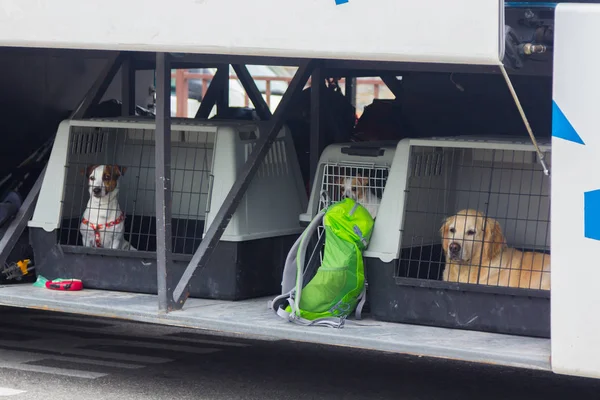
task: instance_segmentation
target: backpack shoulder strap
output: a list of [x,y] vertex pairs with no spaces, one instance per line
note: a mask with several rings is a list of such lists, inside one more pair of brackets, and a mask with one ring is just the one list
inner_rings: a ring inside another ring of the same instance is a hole
[[286,311],[285,307],[280,306],[275,309],[276,314],[283,319],[298,325],[307,326],[318,326],[336,328],[343,328],[346,318],[326,317],[310,320],[300,317],[295,305],[293,295],[289,297],[285,294],[277,297],[279,298],[287,300],[285,306],[289,305],[292,311],[290,312]]
[[[304,239],[311,237],[317,229],[325,215],[325,211],[320,211],[313,219],[308,226],[297,239],[288,253],[284,267],[282,282],[282,294],[269,301],[267,305],[269,309],[271,309],[284,319],[289,319],[285,310],[285,305],[282,309],[282,303],[293,302],[292,309],[295,314],[296,306],[296,296],[298,302],[303,281],[303,276],[306,271],[306,249],[309,241]],[[298,291],[298,296],[295,295]]]
[[368,283],[367,270],[366,265],[363,264],[364,284],[363,289],[361,293],[358,298],[359,301],[356,307],[355,312],[355,317],[358,321],[362,319],[362,311],[366,301],[367,297]]
[[361,320],[362,318],[362,310],[366,301],[366,291],[367,287],[365,281],[365,286],[364,286],[362,291],[358,298],[359,300],[355,310],[355,316],[357,320]]

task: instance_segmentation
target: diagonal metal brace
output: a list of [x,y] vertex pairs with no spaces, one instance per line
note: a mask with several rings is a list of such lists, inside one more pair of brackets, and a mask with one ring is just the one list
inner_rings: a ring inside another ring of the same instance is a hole
[[235,64],[232,66],[238,77],[248,96],[254,105],[257,113],[261,120],[271,120],[272,114],[268,106],[250,73],[245,65]]
[[236,180],[218,211],[205,236],[185,270],[173,293],[174,309],[181,309],[189,294],[189,282],[196,270],[206,266],[222,235],[251,182],[259,167],[266,156],[285,121],[286,115],[291,105],[296,104],[299,96],[308,80],[315,63],[311,60],[300,66],[291,82],[275,112],[267,130],[262,132],[255,148],[249,157]]
[[85,97],[78,107],[73,112],[70,117],[70,119],[80,119],[85,118],[90,107],[96,105],[100,101],[113,80],[115,76],[121,67],[121,66],[125,57],[124,53],[118,52],[110,56],[104,68],[92,86],[87,93]]
[[381,75],[380,79],[381,78],[391,92],[395,95],[396,99],[401,100],[404,89],[402,82],[402,81],[398,80],[395,76],[387,74],[388,75]]
[[207,119],[211,111],[217,102],[222,89],[227,84],[229,77],[229,64],[218,68],[209,85],[204,96],[201,101],[200,106],[194,118],[197,119]]
[[34,185],[29,192],[17,213],[0,240],[0,265],[3,266],[19,238],[26,227],[27,223],[33,215],[34,210],[42,184],[44,179],[47,166],[45,166],[36,181]]

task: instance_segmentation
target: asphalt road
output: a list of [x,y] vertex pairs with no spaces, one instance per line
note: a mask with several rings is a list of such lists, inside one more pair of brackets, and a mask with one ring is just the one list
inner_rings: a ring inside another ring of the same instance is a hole
[[253,341],[240,338],[210,336],[194,330],[29,310],[0,308],[0,398],[57,400],[68,399],[124,400],[143,399],[292,399],[392,399],[397,400],[450,399],[542,399],[546,400],[571,398],[579,400],[600,398],[600,381],[559,376],[548,373],[372,352],[279,341]]

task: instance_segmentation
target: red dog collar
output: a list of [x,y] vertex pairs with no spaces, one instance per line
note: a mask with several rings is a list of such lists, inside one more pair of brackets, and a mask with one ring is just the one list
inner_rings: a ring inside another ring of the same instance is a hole
[[84,218],[82,219],[82,223],[89,226],[94,230],[96,247],[100,248],[102,247],[100,237],[99,231],[104,228],[109,228],[113,226],[117,225],[124,221],[125,217],[123,211],[120,216],[116,220],[109,222],[105,224],[100,224],[96,225],[92,223],[88,220]]

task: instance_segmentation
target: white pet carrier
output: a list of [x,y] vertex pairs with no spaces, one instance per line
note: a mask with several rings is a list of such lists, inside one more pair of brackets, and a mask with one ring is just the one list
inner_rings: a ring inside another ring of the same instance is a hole
[[[508,246],[524,251],[550,252],[550,179],[543,172],[533,145],[526,139],[504,138],[451,137],[447,138],[407,139],[398,142],[395,149],[380,147],[382,154],[376,157],[377,147],[370,149],[370,156],[362,158],[352,154],[352,145],[328,146],[321,158],[317,177],[310,196],[308,213],[301,218],[306,221],[316,212],[322,193],[330,188],[326,167],[350,165],[369,170],[372,177],[381,169],[386,169],[385,190],[375,190],[377,182],[370,180],[371,189],[381,197],[371,242],[365,254],[369,287],[368,294],[370,310],[375,317],[384,320],[538,336],[549,336],[549,291],[442,281],[442,274],[445,264],[440,231],[444,219],[464,209],[475,209],[499,222]],[[551,164],[550,143],[539,142],[547,162]]]
[[[36,260],[47,259],[37,267],[38,272],[49,278],[69,276],[82,279],[87,287],[145,292],[156,292],[155,252],[156,248],[155,193],[155,121],[147,118],[116,118],[112,119],[69,120],[60,124],[39,198],[33,217],[29,224]],[[306,209],[307,199],[290,133],[283,127],[224,232],[216,253],[205,270],[192,280],[192,296],[235,299],[275,293],[279,290],[278,274],[288,247],[302,230],[297,219],[298,214]],[[187,264],[252,151],[261,133],[267,128],[264,122],[248,121],[199,121],[173,118],[171,147],[172,241],[175,275]],[[123,251],[83,247],[78,229],[88,200],[87,176],[82,173],[88,165],[115,164],[126,168],[119,180],[118,202],[125,215],[125,237],[138,251]],[[119,278],[110,277],[112,268]],[[105,273],[99,274],[95,268],[103,269]]]

